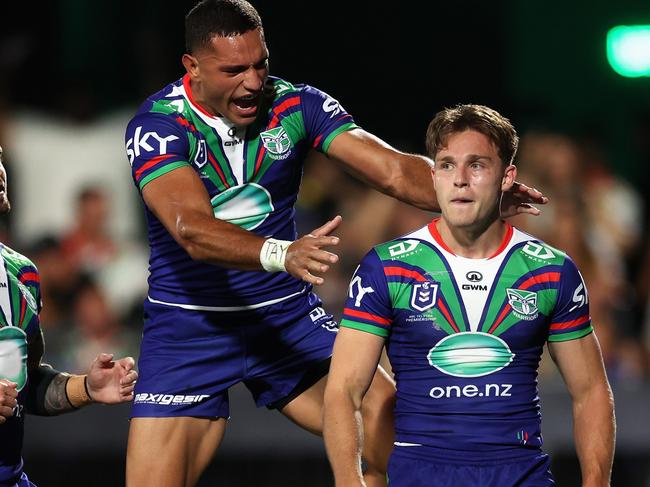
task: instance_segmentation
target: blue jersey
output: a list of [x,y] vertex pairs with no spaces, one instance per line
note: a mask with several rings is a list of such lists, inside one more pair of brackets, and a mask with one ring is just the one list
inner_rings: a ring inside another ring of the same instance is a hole
[[23,466],[21,454],[23,440],[24,406],[29,383],[27,369],[28,341],[39,340],[41,332],[39,318],[41,304],[39,275],[33,263],[28,259],[0,243],[0,378],[7,379],[17,383],[18,397],[18,404],[14,411],[13,416],[0,426],[0,485],[4,483],[16,483],[21,476]]
[[[126,132],[126,151],[131,165],[134,182],[140,191],[151,181],[179,167],[191,167],[201,179],[210,197],[215,217],[238,225],[261,236],[292,240],[296,238],[294,208],[302,175],[304,159],[311,148],[326,153],[332,140],[341,133],[356,127],[352,119],[335,100],[315,88],[305,85],[293,85],[278,78],[268,78],[273,95],[267,97],[255,122],[246,127],[237,127],[225,118],[211,115],[194,102],[188,77],[186,76],[146,100],[128,126]],[[287,274],[235,270],[192,260],[185,250],[179,246],[152,212],[146,209],[150,249],[149,299],[154,302],[207,310],[244,310],[271,304],[309,291],[305,283]]]
[[508,225],[508,233],[500,249],[488,259],[470,259],[455,255],[440,238],[434,223],[400,239],[377,246],[367,254],[352,279],[341,325],[386,337],[388,353],[397,383],[396,422],[396,445],[429,452],[436,451],[439,458],[460,454],[468,461],[502,458],[542,447],[541,418],[537,385],[537,371],[544,343],[581,338],[592,331],[585,285],[575,265],[567,255]]

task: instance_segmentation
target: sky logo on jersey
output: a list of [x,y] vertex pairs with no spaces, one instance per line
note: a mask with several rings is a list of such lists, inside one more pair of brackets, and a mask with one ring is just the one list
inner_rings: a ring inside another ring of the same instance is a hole
[[412,309],[422,312],[424,312],[434,307],[437,301],[438,283],[427,281],[421,283],[415,284],[412,287],[410,301],[410,305]]
[[533,320],[538,316],[537,297],[537,293],[535,292],[517,289],[507,288],[506,290],[509,304],[512,308],[514,313],[517,318],[525,320]]
[[12,326],[0,327],[0,377],[8,379],[17,384],[17,390],[21,391],[24,387],[27,381],[27,339],[26,334],[22,329]]
[[135,157],[140,157],[141,151],[150,152],[155,151],[154,147],[151,144],[154,140],[158,142],[158,155],[165,155],[167,152],[167,144],[179,139],[174,135],[170,135],[166,137],[161,137],[154,131],[149,131],[142,135],[142,126],[138,126],[134,132],[134,136],[127,141],[126,146],[126,150],[127,156],[131,164],[133,164]]
[[447,336],[438,342],[429,352],[427,357],[430,365],[436,368],[445,374],[457,377],[478,377],[488,375],[498,371],[509,365],[512,361],[515,355],[510,349],[506,342],[496,336],[480,332],[462,332]]
[[276,127],[276,128],[261,132],[260,135],[264,146],[272,159],[281,160],[286,159],[291,154],[291,140],[283,127]]
[[214,215],[218,219],[227,221],[248,230],[254,229],[264,222],[269,215],[274,209],[270,193],[263,187],[255,183],[248,183],[230,188],[217,195],[211,199]]

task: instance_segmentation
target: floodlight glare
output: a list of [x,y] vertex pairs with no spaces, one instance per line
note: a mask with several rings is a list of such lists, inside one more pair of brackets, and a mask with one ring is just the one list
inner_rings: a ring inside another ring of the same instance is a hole
[[607,57],[610,64],[614,70],[619,74],[626,77],[633,77],[650,76],[650,25],[635,25],[631,26],[617,26],[609,30],[607,37]]

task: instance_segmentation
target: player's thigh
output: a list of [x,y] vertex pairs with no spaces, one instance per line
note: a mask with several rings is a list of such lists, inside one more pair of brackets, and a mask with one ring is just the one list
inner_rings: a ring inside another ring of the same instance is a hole
[[128,440],[126,474],[127,478],[126,487],[142,487],[154,485],[158,487],[189,487],[195,485],[200,476],[212,459],[224,435],[226,422],[224,418],[173,417],[161,418],[148,418],[140,417],[131,419]]

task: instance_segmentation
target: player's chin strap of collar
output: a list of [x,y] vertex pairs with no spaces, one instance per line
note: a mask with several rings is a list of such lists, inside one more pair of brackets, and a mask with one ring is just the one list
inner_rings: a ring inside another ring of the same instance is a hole
[[288,247],[294,242],[290,241],[270,238],[264,242],[260,252],[260,262],[265,271],[270,272],[286,272],[285,261]]

